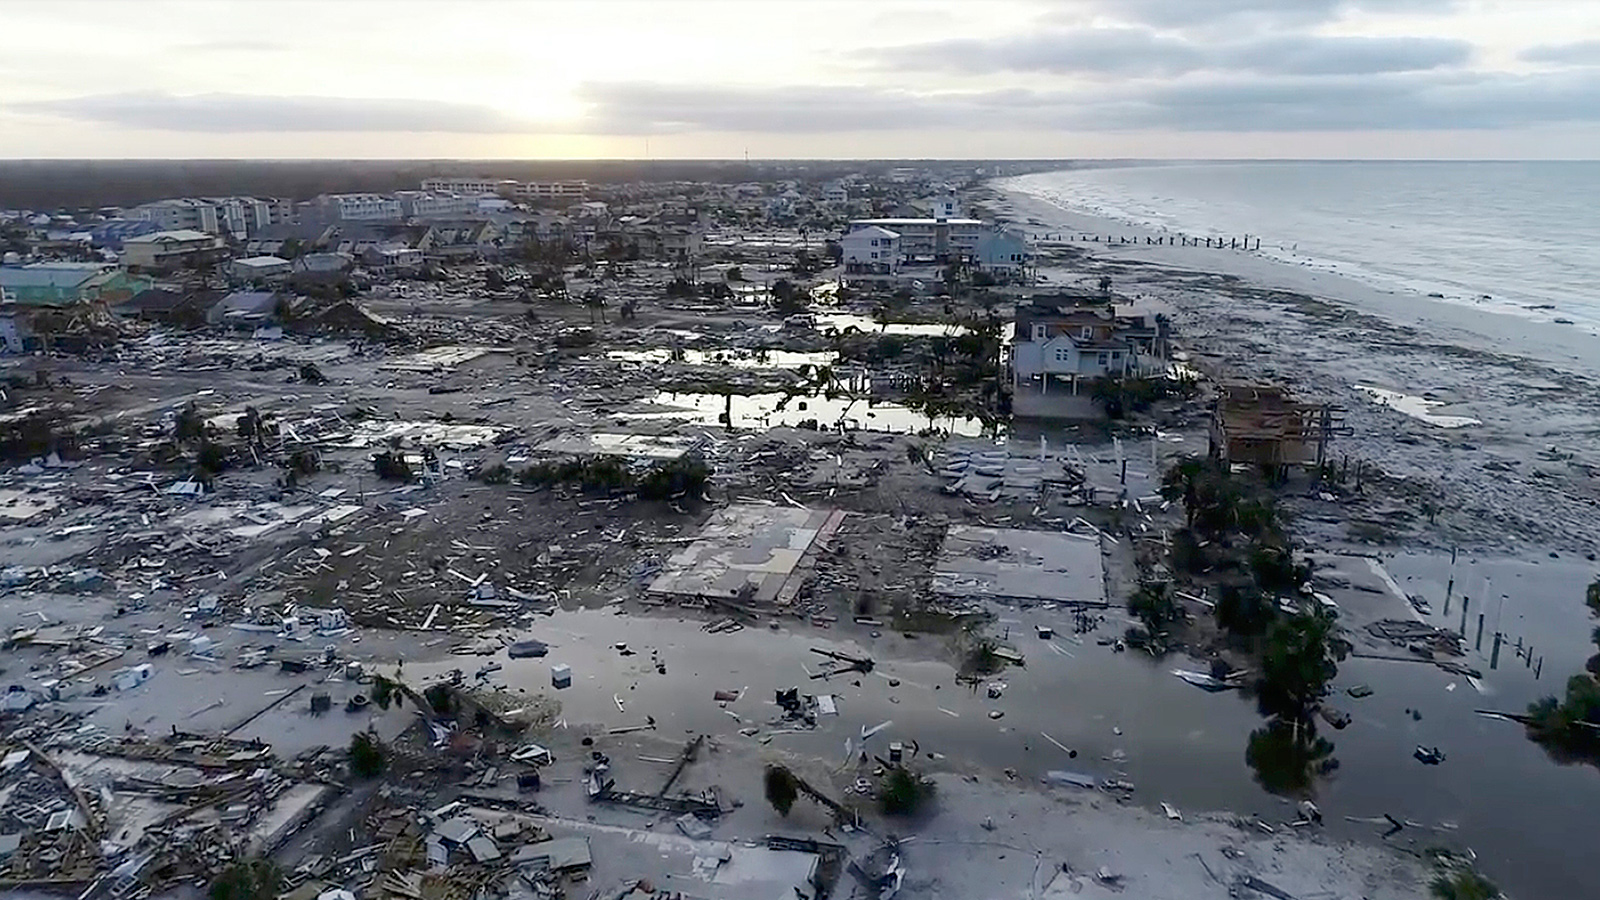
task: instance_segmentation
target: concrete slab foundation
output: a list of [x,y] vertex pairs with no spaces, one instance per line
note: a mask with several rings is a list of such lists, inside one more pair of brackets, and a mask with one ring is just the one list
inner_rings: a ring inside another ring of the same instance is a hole
[[1099,537],[1074,534],[953,526],[946,536],[933,578],[933,589],[942,595],[1012,600],[1032,600],[1104,605],[1106,598]]
[[662,572],[649,587],[651,593],[741,599],[748,602],[771,603],[792,597],[795,591],[787,588],[819,535],[832,533],[843,518],[844,512],[741,504],[714,512],[692,544],[669,558]]

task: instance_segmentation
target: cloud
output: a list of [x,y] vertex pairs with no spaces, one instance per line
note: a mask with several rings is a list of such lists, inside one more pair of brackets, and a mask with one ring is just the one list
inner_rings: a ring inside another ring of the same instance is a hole
[[955,39],[866,51],[861,57],[882,67],[981,74],[1000,72],[1025,72],[1168,75],[1193,71],[1205,64],[1205,52],[1188,41],[1160,35],[1146,28],[1102,27],[1046,34],[990,39]]
[[135,129],[203,133],[397,132],[628,135],[723,133],[803,135],[908,131],[1171,132],[1277,132],[1495,130],[1565,123],[1600,123],[1600,67],[1519,74],[1458,70],[1263,77],[1237,73],[1198,73],[1163,81],[1127,79],[1086,88],[911,91],[860,85],[793,85],[769,88],[680,85],[634,82],[585,83],[576,91],[585,113],[571,122],[543,123],[520,120],[485,107],[435,102],[226,95],[179,97],[162,94],[97,95],[66,100],[12,105],[13,109]]
[[1429,37],[1387,37],[1286,35],[1224,47],[1220,50],[1221,68],[1302,75],[1355,75],[1421,71],[1462,64],[1471,57],[1474,48],[1467,41]]
[[158,91],[92,95],[56,100],[10,104],[13,110],[135,129],[207,133],[360,132],[531,133],[545,129],[484,106],[422,100],[226,94],[176,95]]
[[796,86],[769,88],[748,88],[677,86],[638,82],[587,83],[578,90],[578,98],[590,106],[582,125],[585,132],[628,135],[701,131],[799,133],[898,130],[940,126],[965,116],[985,117],[1007,105],[1007,96],[1020,96],[1023,92],[925,94],[865,87],[828,87]]
[[1556,45],[1540,45],[1525,50],[1518,56],[1521,60],[1529,62],[1582,66],[1600,66],[1600,39]]
[[1093,28],[1071,31],[983,40],[959,39],[869,51],[863,56],[880,67],[979,74],[1030,72],[1100,76],[1169,76],[1204,71],[1297,75],[1354,75],[1428,70],[1463,63],[1471,57],[1474,48],[1466,41],[1428,37],[1323,36],[1304,34],[1285,34],[1231,42],[1194,42],[1142,28]]
[[235,39],[176,44],[172,49],[179,52],[204,53],[223,53],[276,52],[290,50],[290,45],[278,42],[255,39]]
[[588,85],[581,93],[592,104],[591,117],[581,126],[611,134],[646,134],[667,132],[826,133],[919,129],[1000,130],[1268,132],[1480,130],[1578,122],[1600,123],[1600,73],[1548,73],[1527,76],[1469,72],[1421,72],[1360,76],[1264,78],[1199,77],[1167,82],[1126,82],[1085,90],[1016,90],[921,93],[835,86],[741,89],[623,84]]
[[1193,81],[1164,84],[1123,96],[1121,104],[1103,106],[1098,113],[1112,128],[1224,132],[1252,131],[1273,132],[1363,130],[1486,130],[1578,122],[1600,122],[1600,77],[1537,76],[1473,73],[1430,73],[1359,77],[1292,79],[1272,82],[1240,79]]
[[1294,26],[1310,26],[1338,19],[1349,13],[1403,13],[1448,11],[1458,5],[1458,0],[1096,0],[1096,7],[1104,14],[1124,21],[1145,24],[1167,29],[1207,28],[1228,25],[1236,25],[1257,30]]

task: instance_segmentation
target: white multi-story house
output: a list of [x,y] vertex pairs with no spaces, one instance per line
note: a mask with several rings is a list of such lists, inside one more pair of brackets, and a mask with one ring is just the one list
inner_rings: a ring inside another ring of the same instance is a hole
[[351,193],[347,194],[322,194],[313,200],[312,204],[324,219],[344,221],[373,221],[394,220],[404,218],[400,201],[386,195],[370,193]]
[[131,218],[152,222],[164,231],[191,230],[214,234],[226,234],[242,239],[255,234],[267,226],[288,220],[292,215],[292,203],[269,198],[241,197],[200,197],[196,198],[178,198],[156,201],[138,206],[128,212]]
[[965,218],[880,218],[852,220],[847,227],[846,234],[870,227],[879,227],[897,233],[901,239],[901,251],[904,261],[948,261],[956,259],[971,259],[976,253],[979,242],[992,229],[980,220]]
[[846,275],[894,275],[899,271],[902,253],[901,234],[879,226],[868,226],[845,234],[841,239],[842,261]]
[[848,203],[850,199],[848,190],[844,185],[838,182],[833,182],[824,186],[821,192],[821,198],[824,203],[839,205]]
[[432,193],[455,193],[473,195],[495,195],[513,190],[517,182],[507,179],[496,179],[481,177],[437,177],[424,180],[421,184],[421,191]]
[[518,183],[511,192],[515,198],[521,200],[557,200],[578,201],[586,197],[589,191],[589,183],[583,180],[571,181]]
[[219,220],[215,206],[193,198],[175,198],[146,203],[129,210],[129,217],[152,222],[164,231],[191,230],[213,234],[220,233]]
[[402,191],[394,193],[394,198],[399,202],[402,214],[405,218],[426,218],[459,217],[479,212],[482,200],[482,196],[453,193],[437,193],[422,191]]
[[960,215],[960,202],[953,194],[943,194],[929,197],[920,201],[918,205],[927,207],[929,215],[934,218],[954,218]]
[[1051,382],[1067,382],[1075,392],[1079,381],[1109,377],[1147,376],[1163,372],[1168,364],[1167,329],[1164,319],[1151,314],[1129,313],[1120,315],[1108,304],[1064,309],[1036,309],[1027,305],[1018,308],[1012,347],[1012,365],[1015,384],[1037,383],[1040,390],[1048,394]]
[[548,182],[520,182],[509,179],[496,179],[484,177],[435,177],[424,180],[421,184],[422,191],[433,193],[453,193],[469,195],[494,195],[523,200],[559,200],[576,201],[581,200],[588,194],[589,184],[583,180],[575,180]]

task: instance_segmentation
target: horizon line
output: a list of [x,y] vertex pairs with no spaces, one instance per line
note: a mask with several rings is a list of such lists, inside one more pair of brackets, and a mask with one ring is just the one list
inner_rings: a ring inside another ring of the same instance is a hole
[[1292,156],[1230,157],[1088,157],[717,157],[400,157],[181,157],[135,156],[131,157],[0,157],[0,165],[11,163],[97,163],[101,162],[198,163],[473,163],[496,164],[581,163],[714,163],[719,164],[796,163],[1008,163],[1156,162],[1164,163],[1361,162],[1443,162],[1458,163],[1521,162],[1600,162],[1600,157],[1299,157]]

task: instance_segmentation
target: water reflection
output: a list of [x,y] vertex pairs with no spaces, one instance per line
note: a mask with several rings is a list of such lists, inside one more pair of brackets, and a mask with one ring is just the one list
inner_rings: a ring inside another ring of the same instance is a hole
[[613,350],[606,353],[607,358],[617,361],[658,364],[679,363],[695,366],[724,366],[743,369],[759,369],[772,368],[797,369],[807,366],[829,366],[837,361],[838,354],[832,351],[808,352],[767,349],[747,350],[743,349],[700,350],[672,348],[655,348],[634,350]]
[[649,402],[667,410],[659,413],[628,413],[629,418],[682,418],[708,425],[722,424],[736,429],[764,429],[782,426],[836,428],[912,434],[934,432],[976,437],[985,434],[986,425],[980,418],[966,416],[929,414],[898,404],[824,392],[800,395],[778,392],[738,394],[680,392],[659,392]]
[[1246,748],[1246,760],[1258,784],[1270,793],[1299,799],[1313,796],[1318,779],[1337,769],[1340,763],[1333,755],[1334,743],[1317,735],[1315,727],[1308,722],[1274,720],[1251,733]]
[[1369,385],[1357,384],[1356,388],[1366,393],[1378,404],[1389,407],[1426,423],[1444,428],[1457,428],[1481,424],[1480,420],[1471,417],[1439,414],[1430,411],[1445,404],[1441,402]]

